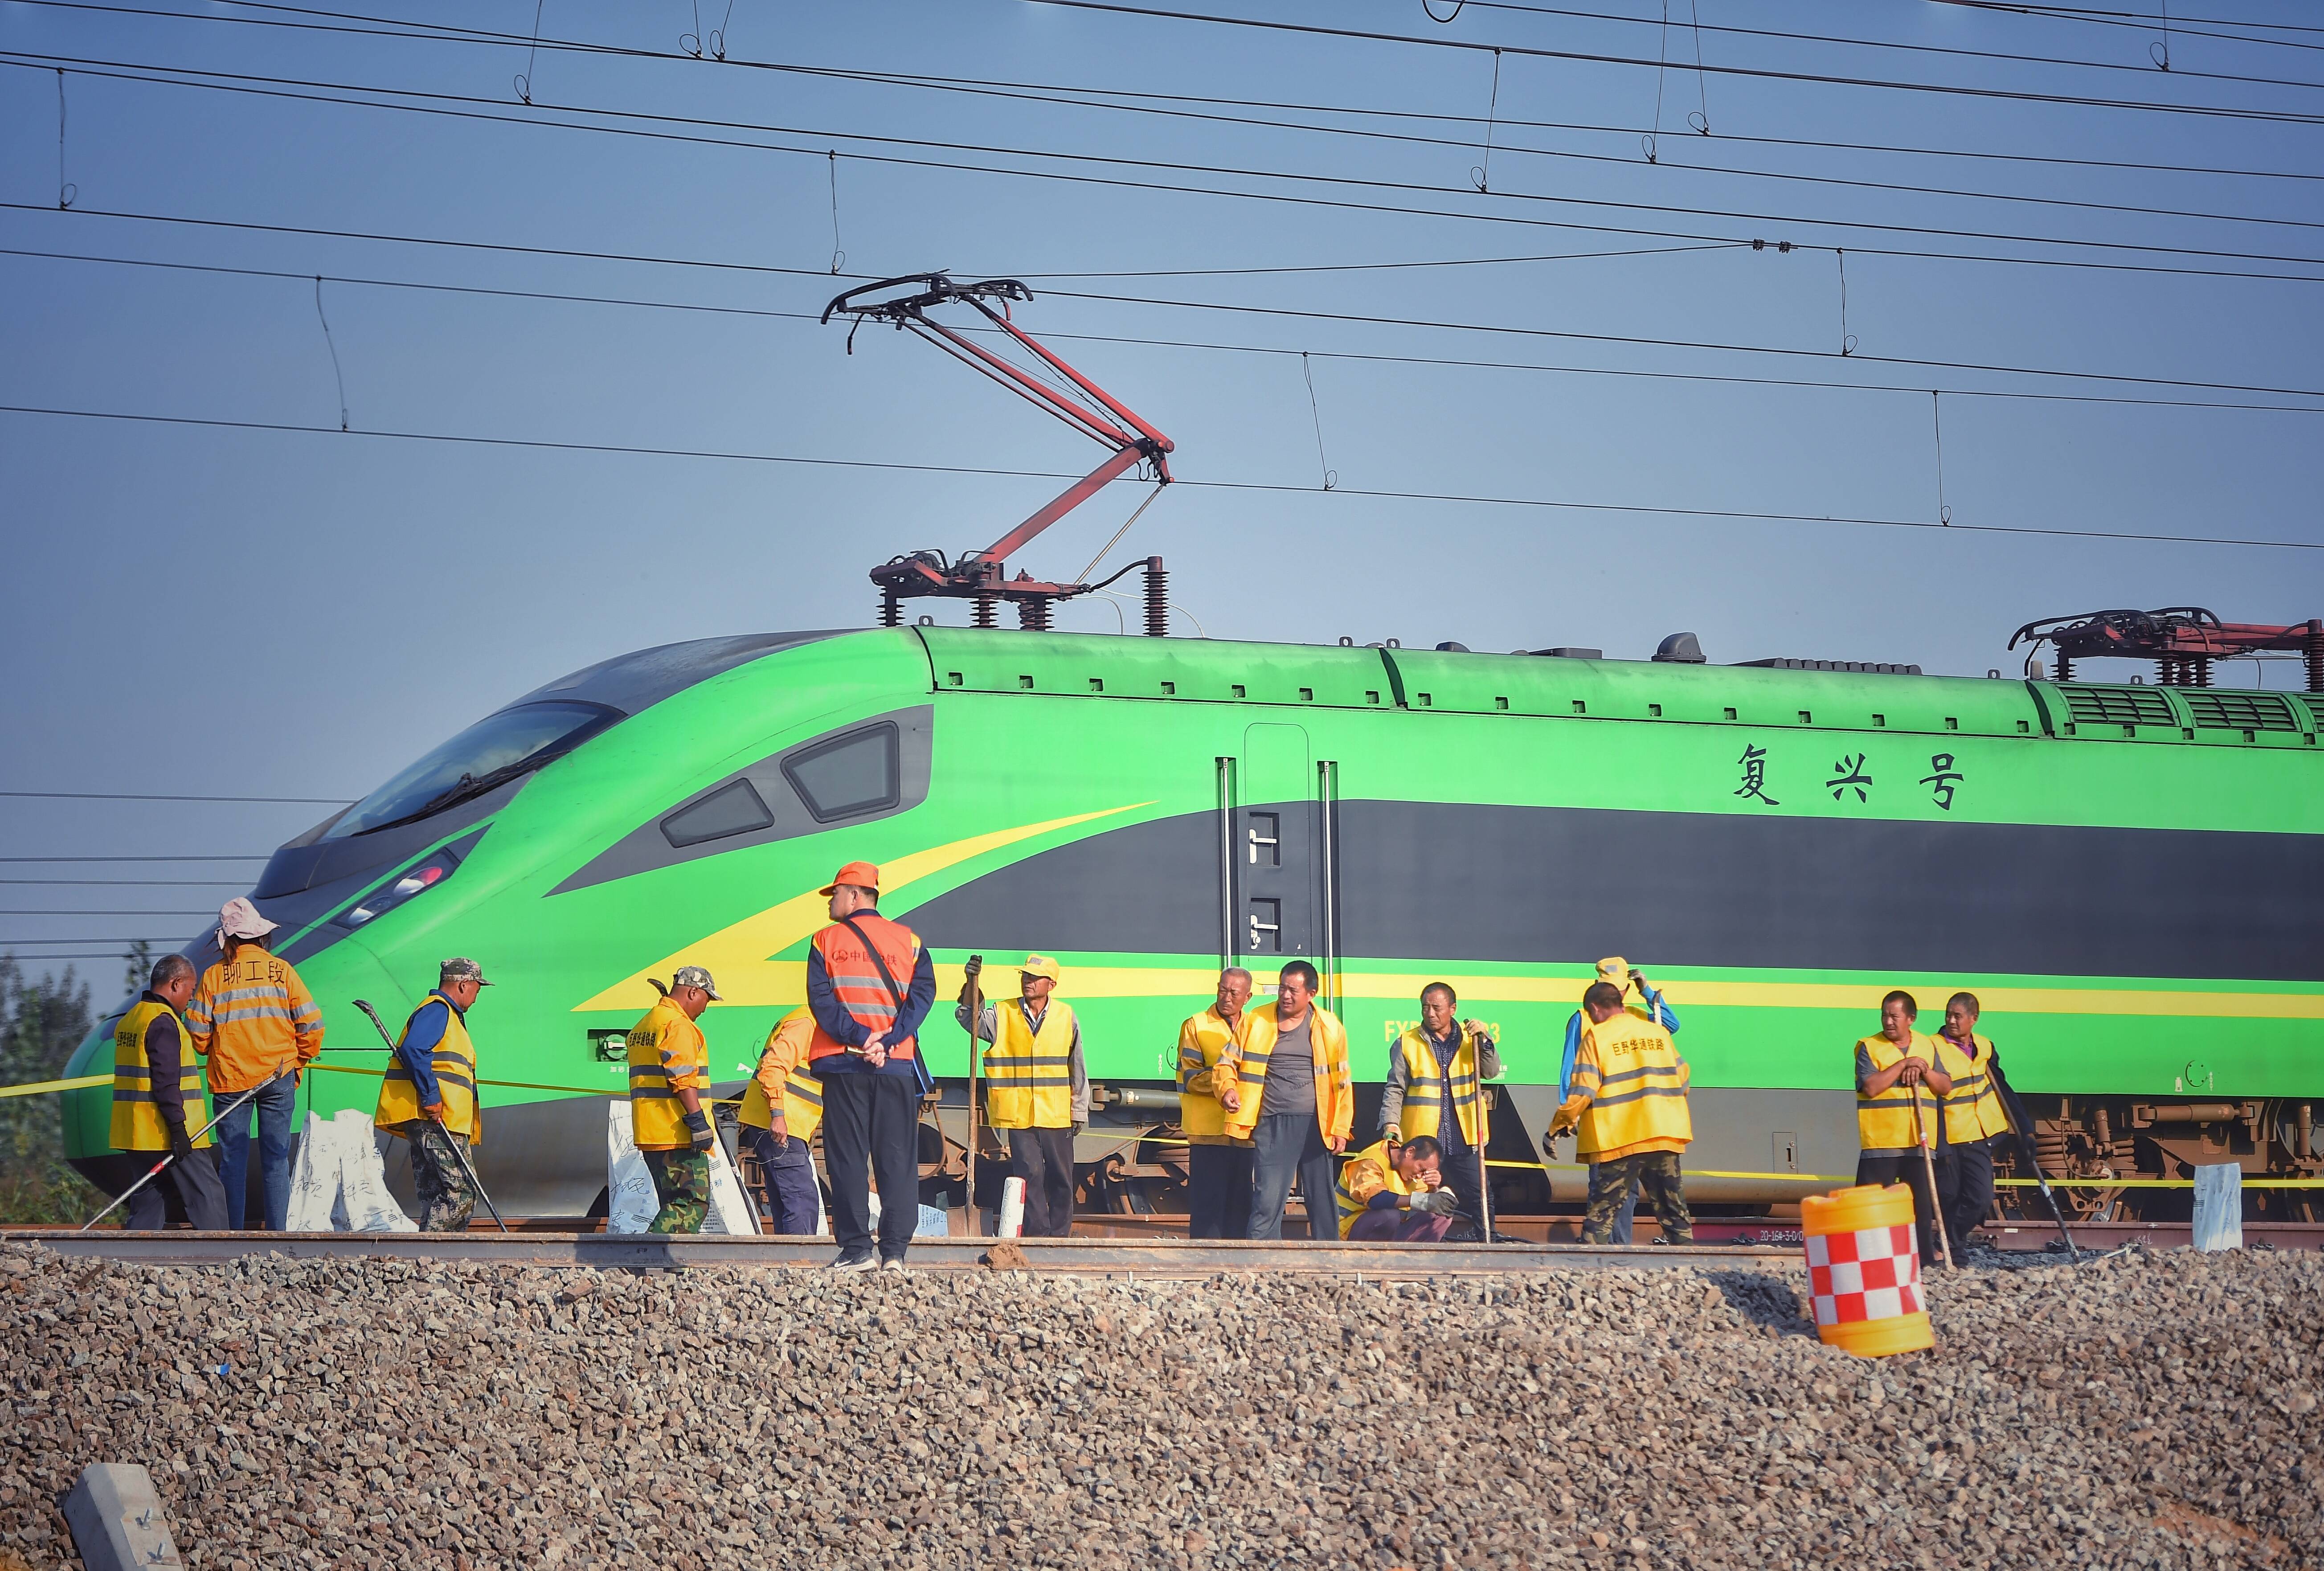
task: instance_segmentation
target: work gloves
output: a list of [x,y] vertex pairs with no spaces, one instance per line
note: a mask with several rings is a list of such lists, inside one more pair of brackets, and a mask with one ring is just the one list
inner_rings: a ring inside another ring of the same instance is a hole
[[1457,1197],[1448,1188],[1412,1194],[1409,1197],[1409,1208],[1415,1211],[1449,1217],[1454,1215],[1458,1206]]
[[173,1158],[181,1159],[190,1158],[194,1149],[184,1122],[171,1122],[167,1124],[169,1149]]
[[707,1114],[698,1109],[684,1114],[682,1121],[689,1134],[693,1147],[696,1151],[706,1152],[714,1148],[715,1138]]

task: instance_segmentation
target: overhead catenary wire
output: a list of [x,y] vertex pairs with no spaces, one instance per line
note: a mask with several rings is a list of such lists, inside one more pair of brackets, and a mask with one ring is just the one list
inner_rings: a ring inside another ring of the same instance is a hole
[[78,791],[0,790],[0,798],[27,799],[62,799],[200,803],[349,806],[353,799],[306,799],[302,798]]
[[[2092,60],[1897,40],[1873,39],[1726,23],[1702,23],[1698,14],[1692,24],[1695,32],[1843,48],[1855,48],[2001,63],[2044,66],[2151,76],[2151,68],[2117,60]],[[1613,13],[1516,3],[1512,0],[1467,0],[1480,10],[1640,26],[1657,25],[1655,19]],[[2172,73],[2189,79],[2217,80],[2248,85],[2324,89],[2324,81],[2213,71],[2184,71]],[[2272,43],[2279,41],[2242,41]]]
[[[1759,236],[1665,229],[1506,211],[1475,211],[1277,189],[1253,190],[1089,171],[1085,165],[1118,166],[1163,175],[1200,175],[1428,197],[1443,196],[1443,188],[1425,182],[850,132],[700,120],[613,109],[570,107],[556,111],[619,119],[733,126],[772,135],[798,135],[1064,162],[1073,169],[1036,169],[867,152],[849,154],[863,162],[1072,184],[1574,232],[1725,244],[1744,243]],[[2324,256],[1912,225],[1503,189],[1489,196],[1505,202],[1904,236],[2208,261],[2289,264],[2324,269]],[[85,67],[82,74],[170,86],[567,131],[738,148],[792,156],[826,157],[827,150],[638,127],[445,106],[444,101],[489,103],[470,96],[319,82],[315,92],[198,79],[227,74],[139,65],[118,71]],[[2303,282],[2324,282],[2324,273],[2291,273],[2104,259],[2076,255],[2032,255],[1855,243],[1861,254],[2162,275]],[[431,102],[404,103],[342,95],[380,93]],[[14,53],[19,63],[51,58]]]
[[[1342,350],[1318,350],[1201,340],[1049,330],[1046,336],[1062,340],[1226,353],[1317,357],[1357,362],[1753,386],[1771,386],[1861,393],[1926,393],[1926,385],[1565,365]],[[820,314],[694,302],[326,273],[334,282],[388,289],[744,317],[813,324]],[[1951,387],[1942,390],[1954,396],[2177,409],[2187,408],[2250,412],[2324,413],[2324,404],[2257,403],[2246,401],[2159,398],[2011,389]],[[0,247],[0,254],[226,275],[302,280],[310,275],[282,270]],[[2007,367],[2008,374],[2032,377],[2068,374],[2037,367]],[[1853,356],[1855,339],[1850,334],[1838,357],[1878,364],[1880,356]],[[687,267],[682,259],[629,256],[618,259]],[[2287,391],[2285,396],[2324,399],[2324,389]],[[1720,345],[1716,348],[1744,354],[1761,352],[1756,346]],[[361,238],[393,238],[414,244],[438,244],[416,237],[355,236]],[[821,277],[812,270],[767,269]],[[745,264],[703,263],[704,266],[723,268]],[[468,248],[482,243],[440,242]]]
[[[262,17],[224,15],[98,3],[95,0],[23,0],[26,4],[75,10],[124,13],[152,17],[400,38],[420,42],[525,43],[535,55],[540,50],[669,60],[685,59],[664,51],[507,33],[450,23],[412,22],[322,8],[257,4],[257,0],[225,0],[239,7],[279,14]],[[2324,124],[2324,115],[2296,111],[2271,111],[2219,104],[2174,104],[1934,82],[1923,82],[1728,64],[1702,68],[1711,73],[1784,82],[2079,107],[2283,124]],[[1644,57],[1419,35],[1130,5],[1115,0],[1028,0],[1032,4],[1089,12],[1434,49],[1480,51],[1499,49],[1513,55],[1577,63],[1653,69],[1657,61]],[[2288,82],[2287,87],[2314,87],[2314,82]],[[334,21],[291,21],[290,15]],[[759,62],[728,61],[744,67]]]
[[0,856],[0,864],[127,864],[208,862],[263,862],[270,859],[271,853],[209,855],[77,855]]
[[[2324,123],[2324,114],[2311,111],[2270,111],[2225,105],[2175,104],[1945,83],[1917,82],[1729,64],[1702,68],[1710,73],[1806,85],[1825,85],[2069,106],[2299,125]],[[1655,68],[1658,61],[1641,57],[1369,30],[1132,5],[1120,0],[1027,0],[1030,4],[1063,9],[1363,42],[1471,51],[1502,51],[1512,55],[1577,63]],[[2315,82],[2293,82],[2283,85],[2313,88]]]
[[[981,96],[1084,94],[1133,102],[1088,102],[1082,106],[1184,118],[1189,111],[1153,107],[1157,104],[1194,104],[1465,125],[1482,125],[1482,119],[1453,113],[1187,94],[809,65],[773,60],[732,62],[752,69],[802,76]],[[2324,173],[2298,170],[2257,170],[2042,153],[1734,134],[1721,134],[1721,143],[2027,164],[2293,180],[2324,180]],[[433,23],[419,24],[308,7],[264,6],[268,9],[391,23],[386,29],[323,26],[322,31],[493,47],[527,43],[525,35]],[[271,19],[198,14],[74,0],[19,0],[23,4],[192,21],[300,27],[317,24],[280,23]],[[1503,125],[1636,136],[1641,126],[1502,118]],[[552,47],[627,58],[658,60],[671,58],[658,51],[575,41],[552,41]],[[1378,135],[1348,127],[1297,125],[1327,134]],[[1723,170],[1719,172],[1807,179],[1768,171]],[[1199,115],[1193,117],[1256,124],[1240,116]],[[2015,200],[2002,193],[1960,193]],[[1080,100],[1047,97],[1038,101],[1074,103]],[[247,6],[255,0],[225,0]],[[410,32],[417,25],[437,31]]]
[[[775,465],[1052,480],[1080,480],[1081,473],[819,457],[466,434],[364,429],[344,434],[326,426],[207,417],[4,404],[0,413],[281,434],[351,436],[374,440],[431,442],[476,447]],[[1942,528],[1935,521],[1730,508],[1702,508],[1429,491],[1342,488],[1339,494],[1391,500],[1614,514],[1927,530]],[[2213,536],[1997,524],[1952,525],[1951,531],[2059,538],[2324,551],[2324,542],[2240,536]],[[1278,482],[1181,479],[1173,483],[1188,488],[1281,494],[1314,494],[1314,487]]]

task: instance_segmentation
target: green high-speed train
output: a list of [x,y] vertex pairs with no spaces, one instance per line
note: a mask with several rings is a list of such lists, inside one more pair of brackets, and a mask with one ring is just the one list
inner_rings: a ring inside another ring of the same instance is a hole
[[[1953,990],[1975,990],[2055,1175],[2176,1177],[2195,1160],[2240,1160],[2252,1172],[2318,1173],[2311,1104],[2324,1093],[2324,699],[2292,694],[1811,669],[918,627],[703,639],[610,659],[511,702],[275,854],[253,893],[324,1009],[327,1066],[381,1067],[359,996],[395,1021],[427,993],[443,956],[475,956],[494,981],[471,1021],[491,1088],[480,1170],[506,1211],[577,1215],[603,1203],[604,1092],[624,1084],[617,1040],[679,964],[707,966],[725,999],[704,1018],[718,1077],[739,1082],[778,1015],[803,1000],[805,946],[825,918],[816,890],[851,859],[882,866],[885,911],[918,929],[936,956],[943,997],[922,1038],[944,1101],[924,1127],[925,1199],[958,1201],[968,1058],[948,1003],[966,956],[1058,956],[1102,1106],[1080,1143],[1087,1207],[1170,1209],[1175,1033],[1229,962],[1268,977],[1293,956],[1316,963],[1355,1047],[1360,1140],[1369,1139],[1390,1046],[1435,979],[1499,1032],[1509,1072],[1493,1141],[1505,1213],[1571,1201],[1582,1175],[1538,1160],[1565,1022],[1600,956],[1621,954],[1668,993],[1695,1079],[1692,1190],[1713,1209],[1795,1197],[1853,1171],[1852,1049],[1891,986],[1915,990],[1929,1030]],[[66,1098],[69,1154],[108,1188],[130,1169],[106,1149],[106,1092]],[[301,1086],[315,1112],[372,1105],[377,1079],[325,1070]],[[110,1020],[79,1050],[71,1073],[104,1068]]]

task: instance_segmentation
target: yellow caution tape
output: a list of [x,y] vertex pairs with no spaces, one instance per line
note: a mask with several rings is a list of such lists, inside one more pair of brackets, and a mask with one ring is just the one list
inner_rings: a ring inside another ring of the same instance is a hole
[[0,1087],[0,1098],[16,1097],[113,1085],[114,1076],[109,1074],[60,1079]]
[[[2049,1187],[2115,1188],[2133,1187],[2153,1188],[2192,1188],[2196,1181],[2189,1179],[2125,1178],[2075,1179],[2050,1178]],[[2273,1178],[2246,1178],[2241,1179],[2240,1187],[2244,1188],[2294,1188],[2324,1187],[2324,1179]],[[2030,1178],[1996,1178],[1997,1187],[2034,1187],[2037,1181]]]
[[[626,1098],[628,1090],[609,1090],[600,1087],[580,1087],[537,1083],[518,1082],[480,1077],[476,1085],[501,1087],[531,1089],[611,1098]],[[312,1063],[304,1067],[329,1072],[346,1073],[383,1078],[387,1070]],[[740,1103],[741,1097],[703,1100],[716,1104]],[[110,1084],[110,1077],[105,1077],[105,1082]]]

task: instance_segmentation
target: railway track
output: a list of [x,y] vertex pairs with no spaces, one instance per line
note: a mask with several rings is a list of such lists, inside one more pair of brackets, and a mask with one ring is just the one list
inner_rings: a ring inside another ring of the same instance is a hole
[[[566,1268],[662,1270],[731,1266],[822,1268],[834,1257],[831,1241],[697,1234],[665,1236],[538,1232],[454,1234],[314,1234],[12,1230],[0,1233],[0,1243],[34,1243],[67,1257],[187,1265],[221,1265],[254,1254],[310,1259],[476,1261]],[[1763,1269],[1799,1261],[1796,1249],[1740,1245],[1682,1247],[1517,1243],[1384,1244],[1303,1242],[1263,1243],[1075,1237],[1017,1241],[1029,1269],[1037,1272],[1200,1279],[1227,1272],[1395,1278],[1609,1268],[1724,1267]],[[914,1270],[981,1270],[995,1239],[938,1237],[916,1240],[909,1259]]]

